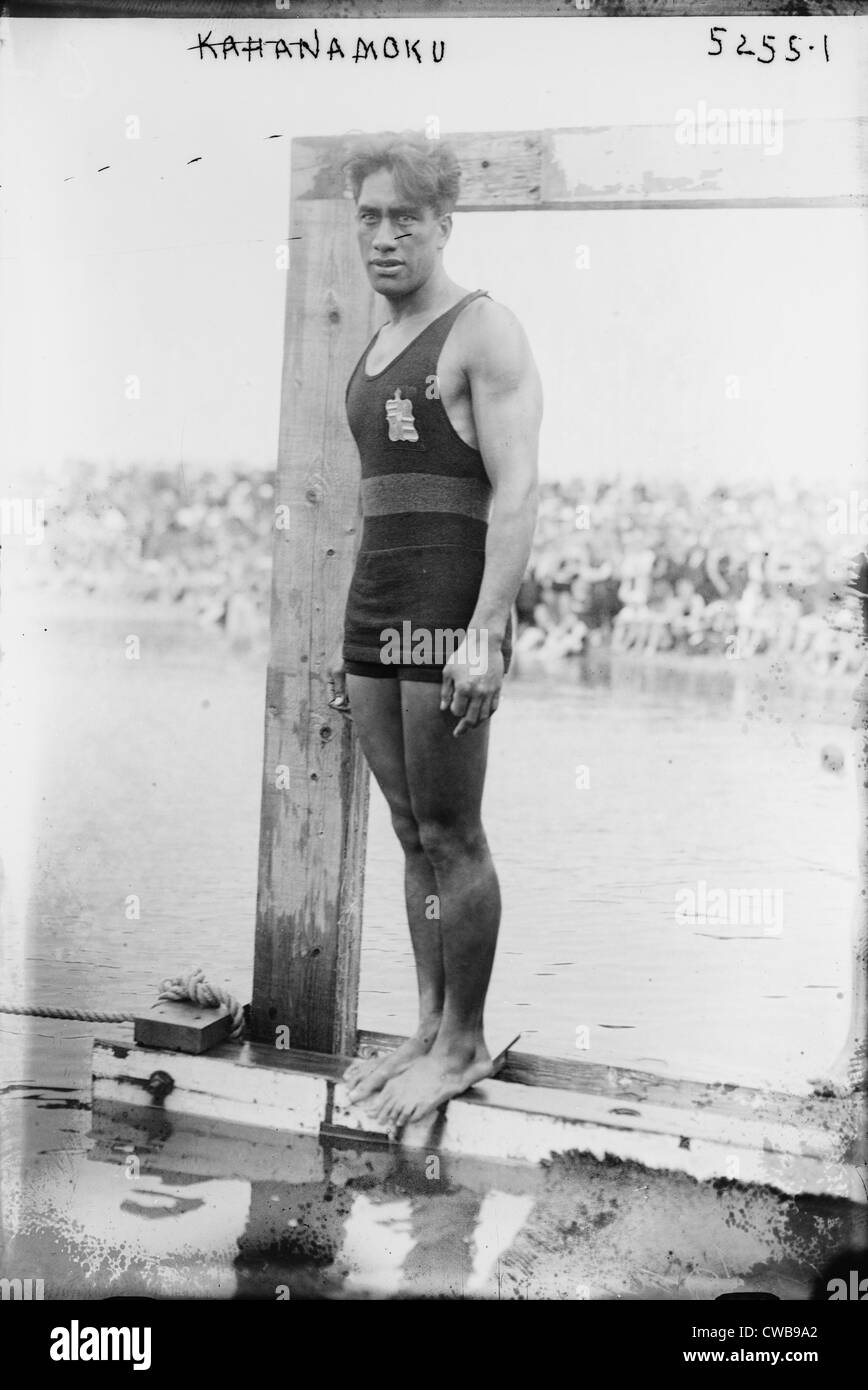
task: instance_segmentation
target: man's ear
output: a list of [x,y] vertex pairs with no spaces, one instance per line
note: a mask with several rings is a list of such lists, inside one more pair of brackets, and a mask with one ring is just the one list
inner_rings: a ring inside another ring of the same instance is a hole
[[451,234],[452,228],[452,213],[447,213],[438,219],[443,241],[441,243],[445,246]]

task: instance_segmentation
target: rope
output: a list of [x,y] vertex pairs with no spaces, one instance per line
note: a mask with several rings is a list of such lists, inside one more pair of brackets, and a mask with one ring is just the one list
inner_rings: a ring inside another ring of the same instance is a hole
[[[230,1034],[232,1040],[241,1041],[245,1023],[243,1006],[227,991],[211,985],[205,978],[203,970],[199,968],[186,974],[161,981],[158,999],[179,1002],[186,1000],[205,1008],[224,1007],[231,1013],[233,1025]],[[113,1023],[131,1023],[138,1014],[79,1009],[9,1004],[0,1002],[0,1014],[62,1019],[86,1022]]]
[[205,979],[203,969],[199,968],[186,975],[182,975],[162,981],[158,998],[162,1000],[180,1001],[188,1000],[204,1007],[224,1007],[233,1015],[233,1026],[229,1036],[234,1040],[240,1040],[244,1030],[244,1015],[243,1006],[227,991],[212,985]]
[[0,1002],[0,1014],[19,1015],[50,1018],[67,1019],[88,1022],[121,1023],[133,1022],[135,1015],[126,1013],[117,1013],[78,1009],[17,1005]]

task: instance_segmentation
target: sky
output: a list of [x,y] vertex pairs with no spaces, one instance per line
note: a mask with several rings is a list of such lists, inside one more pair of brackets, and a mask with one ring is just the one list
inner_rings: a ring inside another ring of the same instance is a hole
[[[787,120],[868,116],[868,19],[783,20],[773,24],[818,40],[828,32],[832,60],[787,64],[708,58],[708,20],[494,20],[316,21],[322,39],[335,35],[351,53],[358,35],[445,41],[441,64],[201,61],[191,49],[204,20],[0,20],[0,450],[13,488],[35,473],[59,476],[76,460],[147,467],[271,467],[276,458],[286,279],[276,253],[288,230],[290,137],[416,127],[436,114],[442,132],[668,123],[679,108],[706,105],[780,107]],[[755,478],[861,485],[868,434],[868,347],[866,210],[750,210],[457,214],[445,264],[456,282],[488,290],[519,314],[539,364],[545,392],[541,476],[676,477],[708,483]],[[314,25],[287,17],[215,22],[212,32],[296,37]]]

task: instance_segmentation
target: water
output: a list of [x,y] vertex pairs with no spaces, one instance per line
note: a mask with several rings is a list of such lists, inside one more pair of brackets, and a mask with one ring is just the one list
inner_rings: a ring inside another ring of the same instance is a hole
[[[521,1049],[684,1076],[804,1092],[831,1067],[846,1036],[850,995],[849,928],[857,892],[857,816],[848,689],[795,688],[787,674],[738,662],[649,665],[532,674],[511,684],[493,724],[485,819],[503,890],[504,918],[486,1025],[491,1046],[522,1031]],[[702,1186],[670,1176],[645,1217],[642,1171],[579,1160],[531,1173],[502,1166],[446,1163],[435,1176],[394,1152],[295,1142],[275,1148],[260,1136],[149,1131],[126,1139],[119,1120],[90,1138],[90,1047],[94,1026],[1,1016],[4,1218],[14,1272],[45,1277],[52,1292],[201,1292],[202,1296],[389,1297],[422,1292],[479,1297],[703,1297],[743,1281],[756,1264],[764,1288],[777,1250],[781,1296],[805,1297],[811,1261],[793,1273],[792,1233],[781,1213],[758,1212],[744,1226],[744,1193],[722,1203]],[[4,696],[11,726],[5,783],[16,807],[4,830],[4,997],[120,1011],[152,1002],[158,980],[201,962],[210,978],[246,1000],[251,986],[264,699],[264,652],[232,650],[221,635],[151,613],[86,615],[69,611],[46,618],[36,639],[8,640]],[[372,789],[360,1003],[360,1026],[402,1033],[413,1024],[413,971],[403,914],[400,858],[382,798]],[[710,887],[781,889],[782,930],[676,923],[676,894],[703,881]],[[825,770],[820,751],[832,745],[845,755],[840,774]],[[826,1222],[827,1250],[846,1240]],[[139,660],[126,659],[130,635],[140,641]],[[128,1038],[128,1030],[99,1026],[101,1036]]]
[[[504,914],[487,1018],[493,1046],[522,1030],[522,1049],[582,1058],[686,1076],[800,1090],[832,1064],[845,1039],[850,996],[849,929],[857,891],[857,824],[849,691],[793,690],[785,676],[731,661],[705,667],[701,660],[682,670],[628,665],[583,681],[577,671],[513,681],[494,721],[484,816],[502,887]],[[45,619],[42,650],[18,662],[30,675],[15,732],[17,811],[7,833],[6,996],[122,1011],[153,1000],[156,981],[201,963],[209,977],[247,1000],[251,988],[264,699],[264,652],[234,652],[219,634],[145,614]],[[414,977],[404,916],[401,860],[382,796],[372,787],[360,1000],[360,1026],[402,1033],[414,1024]],[[779,889],[782,920],[736,926],[676,922],[677,894],[712,889]],[[846,761],[838,775],[823,769],[821,749],[840,748]],[[124,656],[130,635],[141,643],[138,661]]]
[[707,1299],[735,1290],[768,1291],[783,1299],[805,1299],[826,1282],[821,1269],[838,1251],[858,1244],[863,1223],[855,1207],[841,1200],[784,1197],[770,1191],[700,1183],[679,1174],[650,1175],[637,1165],[567,1155],[535,1169],[297,1137],[280,1145],[261,1133],[199,1121],[195,1132],[175,1128],[162,1111],[133,1126],[117,1108],[97,1116],[94,1139],[75,1138],[77,1111],[61,1108],[69,1133],[59,1145],[51,1107],[63,1102],[45,1097],[34,1111],[20,1176],[6,1163],[4,1222],[14,1231],[1,1262],[4,1276],[44,1280],[45,1299],[127,1296],[285,1300],[302,1298]]

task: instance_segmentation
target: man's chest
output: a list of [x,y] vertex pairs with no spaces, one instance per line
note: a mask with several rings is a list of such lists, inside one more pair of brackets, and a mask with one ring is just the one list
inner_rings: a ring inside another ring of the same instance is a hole
[[382,356],[387,358],[385,365],[377,369],[377,360],[372,351],[365,363],[366,378],[377,376],[384,424],[391,442],[417,443],[423,423],[442,418],[464,444],[477,448],[469,383],[458,354],[446,344],[436,361],[420,361],[415,354],[398,355],[391,360],[384,349]]

